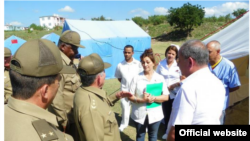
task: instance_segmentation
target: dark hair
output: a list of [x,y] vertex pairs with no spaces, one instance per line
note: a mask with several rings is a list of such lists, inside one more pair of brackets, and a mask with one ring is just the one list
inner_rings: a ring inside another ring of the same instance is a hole
[[142,62],[143,58],[148,57],[149,57],[151,61],[155,64],[155,59],[152,48],[148,48],[150,49],[146,49],[140,57],[140,61]]
[[181,46],[180,50],[179,50],[181,55],[186,59],[189,57],[191,57],[195,60],[197,64],[201,66],[204,65],[208,64],[209,60],[209,52],[205,45],[199,40],[190,40],[186,42]]
[[58,75],[58,74],[50,76],[40,77],[34,77],[22,75],[12,70],[11,69],[9,73],[12,87],[13,97],[18,98],[16,99],[21,99],[25,100],[31,98],[38,89],[45,84],[52,85],[50,84],[54,83]]
[[127,45],[124,47],[124,51],[126,48],[132,48],[132,52],[134,52],[134,47],[131,45]]
[[60,47],[62,43],[65,43],[59,39],[57,46]]
[[170,45],[165,51],[165,56],[166,58],[166,54],[167,54],[169,50],[171,50],[175,51],[176,55],[175,59],[177,60],[178,58],[178,50],[176,46]]
[[92,83],[93,85],[94,80],[95,80],[97,75],[99,75],[99,73],[94,75],[86,75],[86,72],[84,70],[80,69],[77,70],[80,77],[81,78],[82,86],[87,87],[91,85]]

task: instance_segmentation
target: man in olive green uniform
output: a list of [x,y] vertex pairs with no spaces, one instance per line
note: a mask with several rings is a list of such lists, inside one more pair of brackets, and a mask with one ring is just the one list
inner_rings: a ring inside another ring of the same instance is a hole
[[110,106],[113,106],[116,101],[123,97],[129,97],[133,95],[131,93],[122,91],[112,95],[107,96],[105,91],[101,89],[105,80],[106,75],[104,69],[105,69],[111,66],[109,63],[104,63],[102,59],[101,59],[99,55],[94,53],[90,55],[83,58],[80,62],[78,66],[78,72],[81,78],[82,85],[77,91],[74,98],[74,116],[80,138],[81,141],[120,141],[120,135],[117,122],[115,116],[114,112],[112,111]]
[[7,104],[8,100],[8,99],[12,94],[12,88],[9,76],[10,63],[11,57],[12,53],[11,55],[11,50],[9,48],[5,47],[4,50],[4,104]]
[[75,70],[67,66],[63,66],[62,59],[59,51],[55,44],[48,40],[44,39],[37,39],[28,41],[21,46],[17,51],[12,58],[10,66],[10,78],[13,88],[13,93],[9,100],[7,105],[5,105],[4,116],[4,121],[5,125],[4,130],[4,136],[6,141],[47,141],[51,140],[62,141],[71,141],[74,139],[72,137],[60,131],[56,126],[58,126],[56,116],[47,111],[46,108],[50,105],[54,98],[56,94],[59,87],[59,83],[61,76],[57,73],[75,73]]
[[[76,126],[74,122],[73,113],[73,98],[75,93],[77,89],[81,84],[79,75],[77,73],[73,74],[68,74],[64,73],[60,75],[62,78],[60,82],[60,86],[59,88],[56,96],[48,110],[57,116],[59,127],[60,130],[69,134],[73,136],[74,140],[77,140],[76,136],[77,132]],[[78,54],[78,47],[80,47],[84,48],[84,46],[80,45],[80,36],[77,32],[68,30],[61,35],[58,44],[58,46],[61,52],[61,54],[62,60],[64,65],[69,66],[75,69],[76,70],[77,69],[73,62],[74,59],[76,54]]]

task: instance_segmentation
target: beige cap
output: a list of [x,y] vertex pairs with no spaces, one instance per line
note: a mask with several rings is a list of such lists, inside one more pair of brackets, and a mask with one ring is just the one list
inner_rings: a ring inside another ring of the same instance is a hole
[[85,48],[85,47],[80,44],[80,36],[77,32],[68,30],[66,30],[66,32],[65,30],[61,36],[60,35],[60,40],[66,43],[74,45],[78,47]]
[[59,73],[65,73],[72,74],[77,72],[71,67],[63,65],[62,60],[59,49],[58,48],[54,43],[46,39],[34,39],[36,40],[31,40],[26,42],[21,46],[20,47],[13,56],[11,60],[10,67],[12,70],[24,75],[36,77],[41,77],[55,75]]
[[4,57],[10,57],[12,54],[10,49],[6,47],[4,49]]
[[95,53],[93,53],[88,56],[87,56],[82,59],[81,60],[78,65],[78,69],[84,70],[85,72],[86,73],[81,75],[93,75],[97,74],[101,72],[105,69],[110,67],[111,65],[111,64],[103,62],[102,58],[97,54]]

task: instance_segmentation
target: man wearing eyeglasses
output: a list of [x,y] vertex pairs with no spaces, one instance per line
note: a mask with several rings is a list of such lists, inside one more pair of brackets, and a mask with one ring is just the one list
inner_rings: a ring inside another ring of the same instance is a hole
[[[76,73],[74,74],[61,74],[61,79],[59,88],[56,96],[48,110],[56,115],[60,130],[69,134],[75,139],[73,140],[77,140],[78,135],[77,134],[77,130],[76,126],[74,122],[73,111],[73,98],[75,93],[77,89],[81,84],[80,78],[78,74]],[[76,54],[78,54],[78,47],[84,48],[84,46],[80,45],[80,36],[77,32],[68,30],[61,35],[57,46],[58,46],[59,50],[60,50],[62,59],[63,65],[70,66],[75,69],[77,69],[77,68],[73,62],[74,59]]]

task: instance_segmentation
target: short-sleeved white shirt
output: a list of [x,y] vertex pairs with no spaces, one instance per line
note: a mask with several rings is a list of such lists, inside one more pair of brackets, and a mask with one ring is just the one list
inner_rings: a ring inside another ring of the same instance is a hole
[[[166,58],[159,62],[159,63],[157,67],[156,72],[163,76],[165,80],[168,87],[173,84],[179,82],[180,82],[181,71],[180,70],[178,66],[176,61],[174,59],[174,62],[169,69]],[[170,91],[170,98],[173,99],[175,98],[177,91],[178,93],[179,87],[176,87],[174,90]]]
[[129,85],[131,82],[134,76],[139,74],[139,73],[143,71],[143,69],[140,62],[137,60],[133,58],[133,61],[129,63],[125,60],[118,64],[116,69],[115,76],[117,78],[121,78],[121,91],[128,91],[129,89]]
[[171,116],[170,121],[168,128],[177,124],[188,124],[192,125],[207,124],[220,124],[220,116],[221,116],[224,103],[225,95],[225,89],[221,81],[217,77],[213,75],[207,67],[197,71],[189,76],[183,81],[180,89],[177,94],[173,103]]
[[[139,98],[143,98],[143,92],[145,91],[147,83],[148,84],[161,83],[162,81],[163,85],[162,94],[165,95],[169,95],[169,90],[168,92],[167,86],[163,77],[164,76],[159,75],[158,73],[154,72],[152,77],[150,81],[145,77],[144,72],[141,72],[140,74],[134,77],[131,83],[129,91],[137,97]],[[157,107],[147,109],[146,104],[147,103],[132,103],[132,107],[131,118],[136,122],[141,123],[139,124],[144,124],[145,119],[147,114],[148,114],[149,124],[162,120],[164,116],[163,114],[162,107],[161,105]]]

